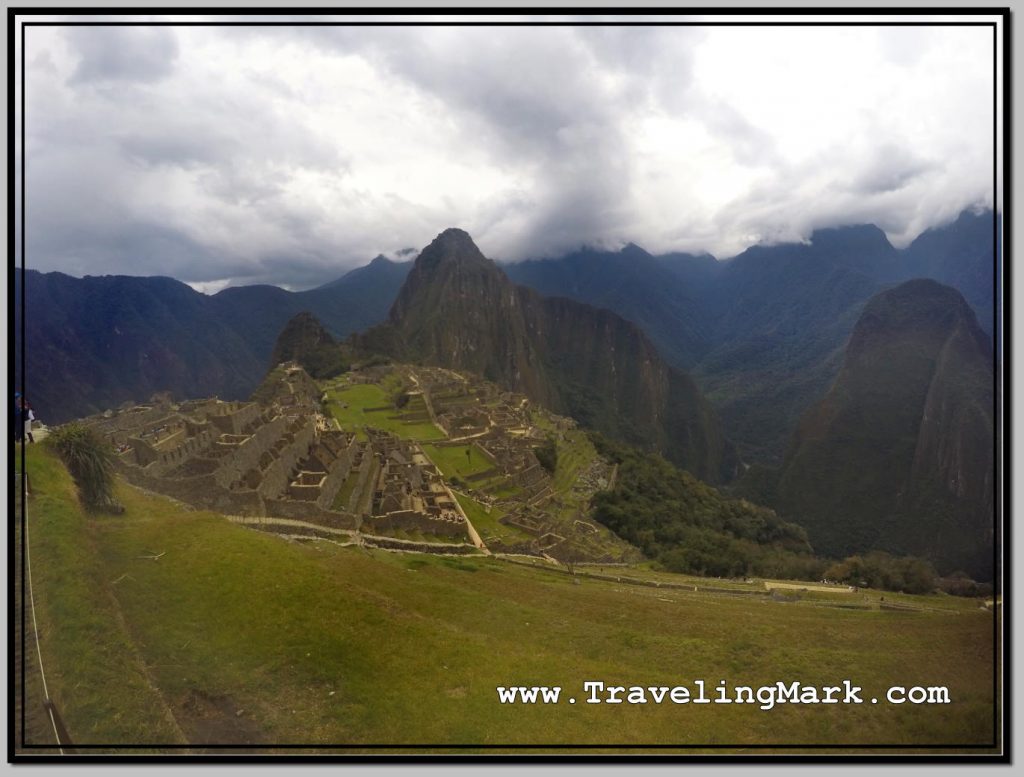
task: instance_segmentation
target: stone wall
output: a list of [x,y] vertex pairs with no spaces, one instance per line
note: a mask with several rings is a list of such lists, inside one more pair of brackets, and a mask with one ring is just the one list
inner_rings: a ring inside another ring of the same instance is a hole
[[169,496],[177,500],[194,506],[228,514],[247,515],[264,515],[263,503],[256,491],[229,491],[220,487],[216,482],[215,474],[205,475],[189,478],[166,478],[153,475],[137,467],[128,465],[119,467],[119,470],[129,482],[151,491]]
[[263,426],[244,443],[238,447],[232,454],[225,456],[222,464],[217,472],[218,484],[225,488],[229,488],[234,483],[240,481],[247,472],[252,469],[259,469],[259,461],[262,454],[267,451],[272,449],[285,433],[288,427],[288,420],[279,416]]
[[479,555],[478,549],[471,544],[426,543],[422,542],[404,541],[397,538],[392,538],[376,536],[363,536],[364,545],[393,550],[402,550],[411,552],[453,555]]
[[[316,432],[314,419],[310,417],[305,420],[298,419],[288,431],[292,438],[290,442],[277,452],[277,459],[266,469],[258,490],[263,499],[274,499],[285,491],[299,462],[307,456],[311,446],[315,440]],[[255,461],[258,467],[259,457],[264,451],[273,445],[258,451]]]
[[376,484],[376,480],[377,460],[369,448],[363,452],[363,458],[359,465],[358,472],[358,479],[351,496],[348,507],[349,511],[356,512],[360,502],[364,500],[368,491],[372,494]]
[[[292,481],[289,485],[287,491],[289,497],[294,500],[306,502],[318,502],[321,495],[322,486],[327,477],[326,473],[314,473],[318,476],[315,483],[311,482],[307,483]],[[302,472],[299,476],[313,474],[311,473]],[[311,480],[314,478],[305,478]]]
[[86,422],[102,435],[112,435],[116,437],[132,431],[159,426],[160,422],[168,417],[169,408],[163,405],[154,407],[146,406],[139,406],[126,411],[119,411],[107,419],[100,415],[87,418]]
[[264,502],[267,515],[277,517],[305,521],[335,528],[355,530],[360,528],[361,521],[359,517],[350,513],[322,509],[312,502],[299,502],[277,499],[269,499]]
[[247,403],[239,406],[233,403],[220,406],[225,408],[224,412],[209,413],[206,418],[222,432],[228,434],[239,434],[257,420],[261,412],[260,406],[255,403]]
[[427,534],[455,537],[466,537],[466,522],[434,518],[425,513],[404,509],[368,519],[369,530],[386,531],[402,530],[417,531]]
[[339,490],[351,472],[351,463],[353,446],[342,451],[341,455],[331,464],[327,477],[322,486],[320,494],[316,501],[318,506],[323,509],[330,509]]
[[193,436],[186,437],[182,443],[173,449],[162,451],[157,451],[157,459],[150,465],[156,474],[162,474],[176,468],[186,460],[198,455],[209,448],[213,440],[213,433],[208,429]]

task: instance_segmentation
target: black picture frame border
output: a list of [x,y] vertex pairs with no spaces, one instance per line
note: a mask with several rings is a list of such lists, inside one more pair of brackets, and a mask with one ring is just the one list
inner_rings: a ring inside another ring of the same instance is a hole
[[[26,396],[25,337],[17,353],[14,347],[15,317],[26,332],[25,263],[25,29],[34,26],[369,26],[753,26],[989,26],[994,30],[993,229],[996,268],[994,284],[995,390],[995,472],[996,522],[1002,541],[994,543],[995,593],[998,602],[1012,586],[1012,521],[1006,520],[1012,504],[1010,469],[1012,305],[1006,305],[1012,285],[1012,228],[1012,15],[1009,7],[880,7],[766,8],[762,7],[626,8],[530,7],[473,8],[179,7],[8,7],[8,256],[20,260],[20,283],[16,283],[16,261],[8,261],[8,384]],[[498,745],[448,744],[283,744],[261,745],[73,744],[66,756],[24,751],[53,750],[55,745],[17,744],[17,723],[25,735],[24,704],[20,721],[16,721],[15,672],[20,670],[22,694],[25,687],[25,508],[21,512],[21,587],[20,632],[22,662],[15,668],[15,618],[8,619],[8,763],[199,763],[362,762],[385,763],[434,762],[465,763],[527,762],[534,763],[842,763],[1012,763],[1012,645],[1011,612],[1002,606],[994,607],[993,743],[982,745],[946,744],[936,745],[877,744],[865,745],[766,744],[692,745],[666,744],[502,744]],[[829,17],[836,16],[999,16],[1002,21],[828,21],[824,20],[748,21],[671,21],[665,17],[654,21],[343,21],[114,21],[26,21],[38,16],[137,16],[141,15],[229,17],[254,14],[296,17],[329,15],[390,17],[435,14],[487,17],[585,15],[599,10],[602,15],[671,17],[680,15]],[[8,521],[8,613],[15,611],[15,523]],[[8,468],[8,516],[15,516],[15,488],[20,490],[24,507],[26,483]],[[17,446],[9,434],[9,456],[25,471],[25,442]],[[15,72],[20,73],[20,123],[15,120]],[[198,750],[211,752],[140,754],[132,750]],[[16,131],[20,140],[20,175],[15,176]],[[20,31],[20,63],[15,56],[15,30]],[[998,206],[1000,168],[1003,172],[1002,211]],[[590,750],[622,750],[630,752],[593,755]],[[381,752],[350,754],[331,750],[372,750]],[[20,241],[15,241],[14,219],[20,219]],[[20,192],[20,210],[15,208],[15,184]],[[1002,88],[996,75],[1002,62]],[[720,754],[685,752],[719,750]],[[999,694],[1001,668],[1003,694]]]

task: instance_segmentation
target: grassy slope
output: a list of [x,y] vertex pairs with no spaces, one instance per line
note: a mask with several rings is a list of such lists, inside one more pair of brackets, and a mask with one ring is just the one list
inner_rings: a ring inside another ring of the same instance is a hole
[[[192,742],[413,743],[702,743],[985,742],[991,721],[991,615],[969,610],[958,616],[916,613],[855,612],[741,599],[709,598],[588,580],[574,586],[566,576],[529,570],[493,559],[455,559],[297,544],[239,527],[206,512],[184,512],[166,500],[123,488],[124,517],[85,518],[74,504],[69,480],[39,445],[31,451],[34,573],[43,616],[43,649],[53,690],[72,734],[80,742],[174,742],[177,734],[163,712],[163,698]],[[954,703],[943,707],[871,705],[802,707],[789,705],[766,712],[749,705],[674,706],[498,705],[494,688],[499,685],[561,684],[582,699],[581,682],[589,678],[628,684],[674,684],[698,678],[757,684],[786,679],[822,685],[848,677],[875,694],[891,684],[949,685]],[[159,562],[137,558],[163,552]],[[161,693],[147,684],[148,671]]]
[[[133,636],[122,622],[114,595],[124,583],[112,584],[123,572],[113,572],[102,556],[104,534],[97,530],[102,523],[85,516],[79,506],[72,480],[58,460],[36,445],[27,451],[32,490],[28,505],[33,575],[42,648],[49,688],[74,741],[101,744],[117,742],[183,742],[166,713],[160,694],[151,686]],[[122,491],[134,515],[143,508],[134,492]],[[162,517],[178,511],[165,503],[160,503]],[[42,699],[27,699],[29,709],[42,706]]]
[[513,543],[531,540],[531,536],[514,527],[501,524],[498,519],[505,513],[499,508],[494,506],[489,513],[485,506],[465,494],[454,492],[460,505],[474,527],[486,543],[491,537],[495,537],[503,541]]

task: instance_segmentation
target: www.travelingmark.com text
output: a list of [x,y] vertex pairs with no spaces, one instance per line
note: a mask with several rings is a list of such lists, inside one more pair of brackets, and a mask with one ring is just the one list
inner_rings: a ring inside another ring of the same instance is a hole
[[[589,704],[711,704],[756,704],[763,710],[769,710],[780,704],[847,704],[878,703],[883,700],[890,704],[951,704],[948,688],[944,686],[891,686],[880,696],[862,697],[863,688],[843,679],[840,685],[828,686],[805,685],[797,681],[752,687],[741,685],[730,687],[724,679],[710,689],[704,680],[693,680],[693,686],[633,686],[611,685],[595,679],[582,682],[582,702]],[[501,686],[496,689],[501,704],[539,704],[577,703],[577,697],[565,697],[561,686]]]

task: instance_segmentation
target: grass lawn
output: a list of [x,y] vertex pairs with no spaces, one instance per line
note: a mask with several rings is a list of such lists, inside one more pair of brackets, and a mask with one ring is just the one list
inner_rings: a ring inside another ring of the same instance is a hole
[[368,425],[397,435],[405,439],[422,440],[433,440],[444,439],[445,435],[434,425],[428,421],[406,421],[402,416],[407,415],[394,408],[390,393],[378,384],[356,384],[340,389],[332,389],[327,392],[328,398],[327,408],[343,429],[350,431]]
[[493,468],[493,466],[476,445],[471,444],[457,447],[441,447],[433,445],[427,445],[423,446],[425,452],[446,478],[457,476],[464,480],[467,477]]
[[565,442],[560,442],[557,447],[558,459],[553,479],[555,491],[569,491],[575,483],[579,475],[583,471],[599,456],[585,433],[573,430],[567,433]]
[[[451,558],[291,542],[122,486],[125,515],[93,517],[81,513],[69,477],[42,444],[30,447],[32,558],[47,680],[73,739],[80,743],[290,743],[358,746],[363,743],[501,746],[505,744],[827,744],[984,744],[991,738],[993,715],[993,613],[964,609],[959,615],[845,610],[727,596],[715,597],[584,579],[512,565],[493,558]],[[589,679],[624,685],[688,685],[697,679],[755,686],[783,681],[822,686],[848,679],[864,688],[865,705],[782,705],[767,711],[745,704],[585,705],[582,682]],[[495,688],[516,685],[561,686],[578,704],[499,704]],[[885,704],[884,691],[894,685],[948,686],[952,703],[940,706]]]
[[501,524],[498,519],[505,513],[499,507],[492,507],[489,513],[484,505],[469,497],[459,493],[453,492],[463,510],[485,543],[489,537],[494,537],[507,542],[517,542],[530,540],[531,536],[514,527]]
[[332,504],[332,509],[340,511],[349,511],[349,501],[355,488],[358,484],[359,476],[359,471],[353,470],[348,475],[342,485],[339,489]]
[[[522,488],[513,484],[509,483],[501,487],[488,491],[488,493],[497,499],[505,499],[517,496],[522,493]],[[488,487],[494,483],[501,483],[501,478],[488,482]]]

